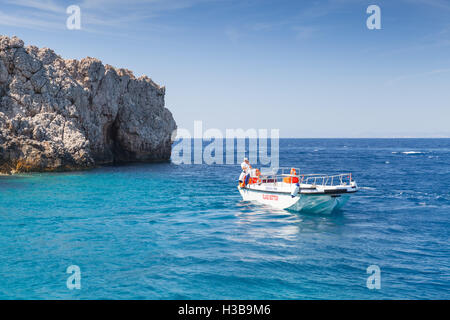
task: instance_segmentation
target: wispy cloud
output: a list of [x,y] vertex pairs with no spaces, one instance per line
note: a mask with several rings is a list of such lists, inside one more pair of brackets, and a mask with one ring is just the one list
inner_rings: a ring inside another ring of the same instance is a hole
[[191,7],[201,3],[210,2],[215,0],[164,0],[129,0],[125,2],[121,0],[84,0],[80,6],[87,9],[101,9],[103,10],[117,8],[122,8],[123,10],[127,10],[127,8],[144,7],[154,12],[159,11],[159,12],[166,11],[183,9]]
[[63,30],[65,27],[65,21],[67,16],[65,11],[65,7],[51,0],[44,0],[40,1],[32,0],[4,0],[4,4],[1,8],[0,15],[0,25],[16,27],[17,28],[22,28],[44,30]]
[[406,80],[419,78],[436,75],[444,73],[448,73],[450,72],[450,68],[440,68],[442,69],[437,69],[425,72],[412,74],[404,75],[399,76],[389,80],[385,83],[387,86],[391,86],[399,82]]
[[5,2],[11,5],[13,5],[21,7],[35,9],[45,11],[53,12],[57,13],[61,13],[65,12],[65,7],[51,0],[42,0],[38,1],[34,0],[6,0]]
[[[129,28],[149,19],[169,11],[179,10],[191,7],[204,2],[210,2],[215,0],[130,0],[125,2],[120,0],[85,0],[77,5],[81,7],[82,23],[82,31],[93,32],[110,32],[110,30],[100,30],[100,28],[110,29],[113,28],[120,29]],[[64,29],[67,17],[66,6],[53,0],[4,0],[6,5],[1,7],[0,16],[0,25],[28,28],[35,28],[52,30],[57,29]],[[158,26],[159,30],[165,29],[164,26]]]
[[60,23],[52,16],[48,19],[44,19],[43,17],[36,17],[32,15],[28,14],[14,14],[6,13],[0,10],[0,25],[7,26],[25,28],[43,30],[53,30],[62,29],[65,27],[64,22]]
[[242,36],[242,32],[240,31],[235,27],[229,27],[225,30],[225,34],[226,36],[231,42],[236,43]]
[[[323,1],[306,2],[302,3],[302,8],[292,12],[280,19],[273,19],[270,11],[267,11],[267,16],[260,20],[249,24],[248,22],[240,27],[240,33],[255,32],[281,31],[286,32],[291,31],[296,39],[301,40],[309,39],[315,36],[322,28],[324,18],[339,11],[348,4],[356,4],[360,0],[325,0]],[[257,6],[261,4],[255,1],[254,5]]]
[[447,0],[402,0],[407,3],[412,4],[420,5],[429,6],[441,9],[448,11],[450,11],[450,2]]
[[311,38],[318,30],[318,28],[310,26],[294,26],[293,29],[296,35],[296,39],[303,40]]
[[381,54],[379,55],[384,57],[402,54],[410,54],[411,52],[428,51],[432,51],[443,50],[450,46],[450,25],[429,33],[421,37],[416,37],[413,43],[402,44],[396,48],[379,53]]

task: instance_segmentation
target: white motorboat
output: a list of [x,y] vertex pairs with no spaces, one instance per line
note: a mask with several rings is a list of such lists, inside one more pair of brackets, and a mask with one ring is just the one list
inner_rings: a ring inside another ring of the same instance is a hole
[[276,208],[297,211],[325,214],[329,213],[342,207],[348,200],[351,194],[358,191],[358,187],[356,183],[352,178],[351,173],[346,173],[334,175],[310,174],[299,174],[300,170],[296,168],[278,168],[269,173],[260,173],[258,169],[253,169],[249,182],[245,185],[241,182],[238,189],[244,201],[254,201],[271,206]]

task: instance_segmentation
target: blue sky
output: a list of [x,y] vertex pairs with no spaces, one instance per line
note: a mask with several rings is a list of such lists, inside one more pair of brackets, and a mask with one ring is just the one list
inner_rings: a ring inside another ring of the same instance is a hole
[[[64,1],[0,0],[0,34],[20,37],[28,44],[52,48],[64,58],[96,57],[113,66],[131,69],[137,75],[146,74],[159,84],[166,86],[166,105],[173,113],[179,127],[193,129],[193,120],[203,120],[203,128],[268,128],[280,128],[280,137],[450,137],[450,1],[444,0],[325,0],[321,1],[211,0],[136,0],[123,1],[109,0]],[[81,8],[81,30],[67,30],[66,25],[66,8],[73,3]],[[366,26],[366,7],[376,3],[381,9],[381,30],[369,30]]]

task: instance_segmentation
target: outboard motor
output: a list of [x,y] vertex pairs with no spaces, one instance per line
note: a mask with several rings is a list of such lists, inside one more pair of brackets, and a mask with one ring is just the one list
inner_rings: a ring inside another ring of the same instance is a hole
[[300,185],[301,184],[297,183],[293,186],[293,189],[291,193],[291,197],[294,198],[299,193],[300,189]]

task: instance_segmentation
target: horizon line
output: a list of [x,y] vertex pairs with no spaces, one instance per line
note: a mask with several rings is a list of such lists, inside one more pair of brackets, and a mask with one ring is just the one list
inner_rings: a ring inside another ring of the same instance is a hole
[[[444,137],[279,137],[279,139],[450,139],[450,136],[446,136]],[[251,137],[239,138],[236,137],[232,138],[227,138],[225,137],[221,139],[223,140],[234,139],[258,139],[256,138],[249,138]],[[191,137],[190,139],[192,140],[201,139],[203,140],[205,138],[199,138]],[[267,138],[270,139],[270,137]]]

